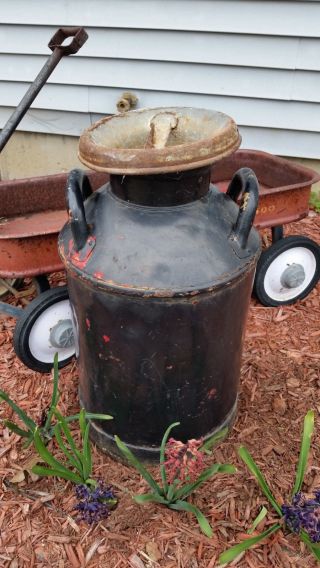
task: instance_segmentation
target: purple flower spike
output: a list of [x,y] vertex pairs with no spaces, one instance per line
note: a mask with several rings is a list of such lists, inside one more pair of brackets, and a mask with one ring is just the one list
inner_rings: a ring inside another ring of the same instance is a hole
[[315,543],[320,542],[320,490],[315,490],[313,499],[306,499],[304,495],[299,492],[293,496],[291,505],[286,504],[282,506],[282,510],[284,517],[285,524],[289,530],[298,534],[303,530],[307,533],[311,541]]
[[75,488],[76,495],[79,502],[74,508],[76,510],[80,513],[80,518],[89,524],[95,523],[109,516],[111,510],[116,505],[117,501],[111,486],[107,486],[102,482],[98,482],[97,486],[92,488],[85,485],[77,485]]

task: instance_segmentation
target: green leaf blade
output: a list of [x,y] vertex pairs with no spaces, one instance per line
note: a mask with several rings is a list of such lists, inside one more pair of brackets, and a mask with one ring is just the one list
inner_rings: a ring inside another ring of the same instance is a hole
[[5,391],[1,390],[0,391],[0,401],[1,399],[7,403],[18,416],[29,430],[32,432],[34,432],[37,426],[35,422],[15,403],[14,402]]
[[232,547],[228,550],[222,553],[219,558],[219,564],[222,565],[227,564],[233,561],[237,556],[251,547],[257,544],[262,541],[281,528],[280,524],[276,524],[271,526],[265,531],[259,535],[254,537],[249,538]]
[[86,427],[83,439],[83,470],[84,478],[87,479],[91,476],[92,470],[92,459],[90,442],[89,438],[90,424],[89,421],[86,426]]
[[223,428],[223,429],[209,437],[200,448],[200,451],[204,451],[206,453],[211,454],[212,452],[212,448],[226,437],[228,432],[228,427]]
[[29,438],[30,434],[30,431],[24,430],[21,428],[16,424],[15,423],[8,420],[4,420],[4,423],[6,427],[16,434],[22,437]]
[[233,465],[227,464],[213,464],[213,465],[200,474],[198,478],[194,482],[189,484],[185,484],[182,488],[177,491],[175,495],[176,499],[184,499],[190,495],[201,485],[211,477],[217,473],[235,473],[236,469]]
[[157,495],[163,496],[161,489],[147,469],[143,465],[134,455],[124,442],[122,442],[118,436],[114,437],[117,447],[124,456],[128,462],[130,464],[136,469],[149,485]]
[[180,422],[175,422],[170,425],[165,432],[163,437],[162,440],[160,450],[160,470],[164,493],[167,494],[168,488],[165,465],[164,466],[165,460],[165,450],[168,438],[170,433],[173,428],[180,425]]
[[[60,423],[56,423],[54,427],[54,435],[58,445],[66,457],[69,463],[77,470],[79,469],[78,464],[78,463],[75,458],[72,454],[67,448],[63,441],[61,434],[61,428]],[[81,475],[82,471],[80,471]]]
[[165,499],[154,493],[149,493],[145,494],[139,495],[134,495],[133,500],[138,504],[143,504],[151,502],[161,503],[159,504],[167,505],[168,503]]
[[58,402],[60,394],[58,388],[59,373],[58,364],[58,353],[55,353],[54,357],[53,378],[53,389],[50,406],[49,410],[44,427],[44,431],[47,433],[51,425],[52,418]]
[[32,472],[40,476],[53,476],[65,479],[66,480],[71,481],[76,484],[82,484],[83,480],[79,476],[72,472],[68,470],[64,471],[58,470],[60,469],[51,468],[43,466],[36,465],[32,467]]
[[173,504],[169,504],[168,507],[175,510],[182,511],[190,512],[195,515],[201,530],[207,537],[211,538],[213,534],[212,529],[208,521],[202,512],[195,506],[191,504],[184,501],[179,500]]
[[[72,473],[69,469],[65,467],[62,463],[55,459],[54,457],[47,448],[44,443],[41,437],[37,428],[34,434],[34,443],[35,447],[43,461],[48,464],[51,468],[56,470],[60,472],[60,476],[63,477]],[[81,479],[81,484],[83,481]]]
[[[85,411],[85,416],[87,420],[112,420],[113,416],[105,414],[86,412]],[[79,420],[80,413],[77,414],[65,417],[66,422],[68,423],[74,421]]]
[[252,534],[257,527],[266,516],[268,512],[267,508],[264,506],[263,505],[259,513],[255,519],[252,524],[252,526],[247,532],[247,534]]
[[266,481],[259,468],[253,459],[251,455],[247,449],[243,446],[241,446],[238,451],[240,457],[246,465],[251,473],[253,474],[257,481],[262,491],[278,514],[281,518],[283,516],[282,511],[280,506],[277,502],[270,489]]
[[83,472],[83,465],[82,454],[77,448],[70,429],[65,419],[61,413],[55,408],[54,414],[58,422],[61,426],[62,430],[69,445],[69,447],[76,460],[78,464],[77,469],[82,476]]
[[312,436],[314,428],[314,411],[309,410],[306,415],[304,419],[304,425],[301,443],[299,459],[296,473],[296,477],[294,486],[293,491],[293,495],[299,492],[301,489],[307,465],[308,458],[310,450]]

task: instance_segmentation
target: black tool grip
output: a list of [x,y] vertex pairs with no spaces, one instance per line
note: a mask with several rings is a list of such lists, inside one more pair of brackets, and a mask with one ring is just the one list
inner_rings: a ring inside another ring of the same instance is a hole
[[66,196],[67,206],[71,227],[72,234],[74,242],[74,247],[76,251],[81,250],[87,241],[89,234],[89,227],[86,221],[84,202],[91,194],[92,190],[89,178],[81,169],[75,169],[70,172],[67,183],[66,190]]
[[249,168],[240,168],[234,175],[228,187],[227,194],[233,201],[237,202],[238,197],[242,194],[241,202],[239,206],[239,211],[237,219],[233,229],[231,237],[238,242],[239,246],[243,249],[246,247],[248,238],[254,219],[258,205],[259,197],[259,184],[255,173]]

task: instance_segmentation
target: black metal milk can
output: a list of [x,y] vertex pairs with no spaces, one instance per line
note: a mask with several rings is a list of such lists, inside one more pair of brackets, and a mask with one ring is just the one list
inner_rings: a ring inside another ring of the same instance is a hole
[[112,414],[114,420],[106,422],[92,422],[92,436],[102,449],[117,454],[113,438],[115,433],[135,452],[145,459],[157,457],[162,436],[169,423],[181,421],[175,435],[183,440],[208,436],[231,424],[236,414],[242,343],[256,264],[260,251],[260,238],[252,226],[258,202],[258,183],[253,171],[245,167],[236,173],[225,195],[209,183],[212,163],[236,150],[241,142],[235,122],[223,113],[191,108],[159,108],[134,111],[103,119],[85,131],[80,140],[79,157],[90,168],[111,173],[109,183],[92,193],[87,175],[79,170],[71,172],[67,186],[69,221],[60,233],[59,250],[67,271],[68,285],[78,340],[78,358],[81,402],[87,411]]

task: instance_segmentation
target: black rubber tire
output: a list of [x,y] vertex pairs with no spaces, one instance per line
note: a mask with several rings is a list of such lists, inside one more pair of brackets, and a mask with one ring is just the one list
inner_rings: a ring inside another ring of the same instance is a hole
[[[69,299],[68,288],[65,286],[50,289],[42,293],[29,303],[27,307],[22,311],[22,315],[18,320],[14,331],[13,340],[15,353],[22,362],[29,368],[37,372],[46,373],[51,371],[53,364],[41,361],[34,357],[30,351],[29,342],[29,337],[33,326],[39,316],[48,308],[57,302]],[[59,361],[59,369],[65,366],[73,359],[73,355],[67,359]]]
[[[319,280],[320,274],[320,247],[316,242],[304,236],[295,235],[286,237],[276,242],[264,251],[263,251],[257,264],[256,272],[253,291],[258,300],[265,306],[273,307],[292,304],[306,297],[316,285]],[[274,260],[282,253],[287,250],[296,247],[302,247],[311,251],[315,257],[316,263],[316,267],[314,275],[308,286],[300,293],[295,297],[289,300],[283,301],[277,301],[270,297],[265,290],[264,281],[267,270]]]

